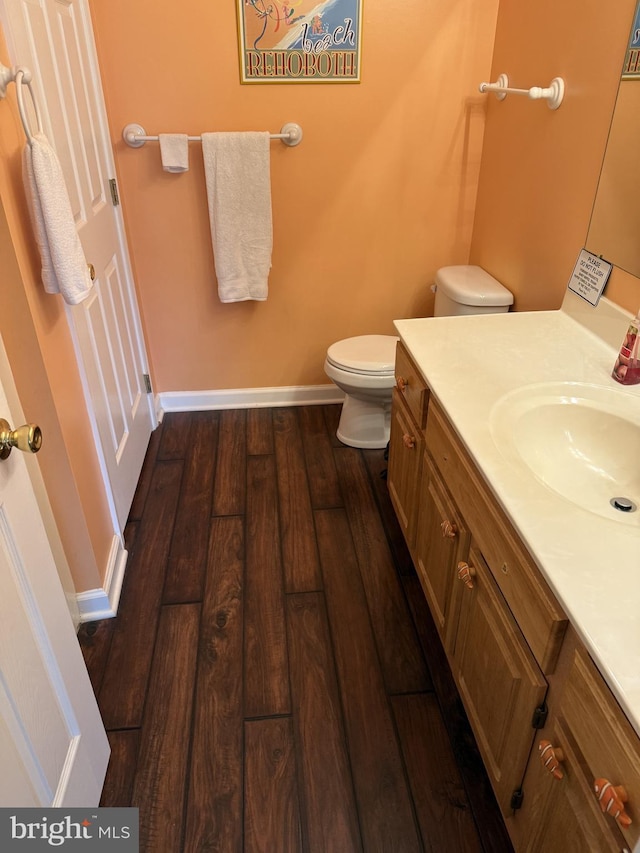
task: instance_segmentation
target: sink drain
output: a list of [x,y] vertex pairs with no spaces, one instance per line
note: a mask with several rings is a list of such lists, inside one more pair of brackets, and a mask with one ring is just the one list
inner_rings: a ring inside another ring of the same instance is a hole
[[628,498],[624,497],[615,497],[610,500],[611,507],[612,505],[616,510],[627,513],[634,512],[637,508],[636,504]]

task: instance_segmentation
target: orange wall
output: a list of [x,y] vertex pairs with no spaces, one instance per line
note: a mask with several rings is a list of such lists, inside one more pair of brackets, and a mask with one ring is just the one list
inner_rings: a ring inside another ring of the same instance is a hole
[[[537,0],[534,4],[511,0],[500,0],[491,80],[506,72],[513,87],[546,86],[556,75],[565,78],[566,96],[558,111],[550,111],[544,102],[530,102],[526,97],[509,95],[502,103],[490,95],[471,257],[472,262],[482,265],[515,293],[515,310],[559,308],[580,248],[584,246],[619,81],[623,58],[636,0],[603,3],[598,0]],[[605,295],[634,312],[640,303],[638,280],[615,269]]]
[[[78,591],[100,587],[107,562],[113,534],[68,326],[60,297],[45,294],[40,283],[39,269],[21,181],[21,154],[24,138],[15,98],[15,86],[9,85],[6,100],[0,102],[0,248],[3,307],[0,313],[0,333],[4,341],[23,409],[28,420],[39,424],[43,432],[43,443],[38,459],[75,586]],[[0,61],[6,65],[10,63],[0,30]]]
[[[328,383],[322,368],[327,345],[343,337],[364,333],[391,333],[393,318],[430,313],[432,298],[429,287],[439,266],[468,260],[484,121],[484,100],[477,84],[488,76],[498,0],[458,0],[454,4],[427,0],[364,0],[362,83],[240,85],[235,4],[185,0],[180,4],[134,0],[92,0],[91,6],[132,255],[153,371],[156,391],[278,386]],[[191,144],[191,171],[177,176],[162,172],[157,143],[133,151],[119,140],[124,124],[140,122],[148,133],[262,129],[276,131],[287,121],[298,121],[305,134],[300,147],[290,149],[274,141],[271,161],[274,222],[274,249],[268,302],[221,304],[217,298],[200,146]]]

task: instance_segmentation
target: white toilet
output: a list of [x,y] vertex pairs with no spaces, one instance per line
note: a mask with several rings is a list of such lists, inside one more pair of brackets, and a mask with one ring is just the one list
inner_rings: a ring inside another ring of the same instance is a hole
[[[394,371],[397,337],[384,335],[364,335],[341,340],[329,346],[324,366],[325,373],[346,394],[336,435],[346,445],[359,448],[384,448],[389,441],[391,400],[395,379]],[[455,265],[441,268],[436,274],[434,287],[435,297],[434,316],[506,313],[513,302],[513,294],[480,267],[471,265]]]

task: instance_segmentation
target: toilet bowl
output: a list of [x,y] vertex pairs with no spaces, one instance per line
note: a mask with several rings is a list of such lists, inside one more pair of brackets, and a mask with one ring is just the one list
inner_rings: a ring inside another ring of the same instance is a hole
[[382,335],[364,335],[338,341],[328,348],[324,368],[326,374],[345,394],[337,435],[338,439],[349,446],[361,448],[376,448],[385,447],[388,441],[390,422],[391,396],[395,381],[394,368],[397,337]]
[[[389,442],[391,401],[395,378],[394,374],[397,337],[385,335],[366,335],[344,339],[328,347],[324,367],[325,373],[345,394],[337,435],[338,439],[346,445],[361,448],[384,448]],[[434,317],[507,312],[514,296],[500,283],[480,267],[472,265],[455,265],[438,269],[432,289],[435,293]]]

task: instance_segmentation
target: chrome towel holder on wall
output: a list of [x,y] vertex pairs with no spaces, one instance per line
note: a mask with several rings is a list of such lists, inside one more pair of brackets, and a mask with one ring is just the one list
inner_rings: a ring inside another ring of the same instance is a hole
[[[142,147],[147,142],[158,142],[160,137],[156,136],[147,135],[145,130],[140,124],[132,123],[125,126],[122,132],[122,138],[127,145],[134,148]],[[296,146],[301,142],[303,135],[302,128],[297,123],[289,122],[284,125],[279,133],[270,134],[271,139],[279,139],[286,145],[290,147]],[[201,141],[201,136],[188,136],[188,141]]]
[[0,100],[5,99],[7,85],[13,81],[16,85],[17,101],[20,117],[28,143],[32,145],[33,137],[24,102],[23,93],[23,86],[28,87],[35,115],[38,133],[43,133],[41,117],[32,86],[32,74],[28,68],[21,66],[14,66],[9,68],[0,63]]
[[528,89],[510,88],[507,74],[500,74],[497,81],[493,83],[482,82],[479,86],[480,92],[493,92],[499,100],[503,100],[509,94],[520,94],[528,96],[532,100],[546,99],[549,109],[556,110],[561,104],[564,96],[565,86],[563,78],[559,77],[554,78],[548,87],[532,87]]

